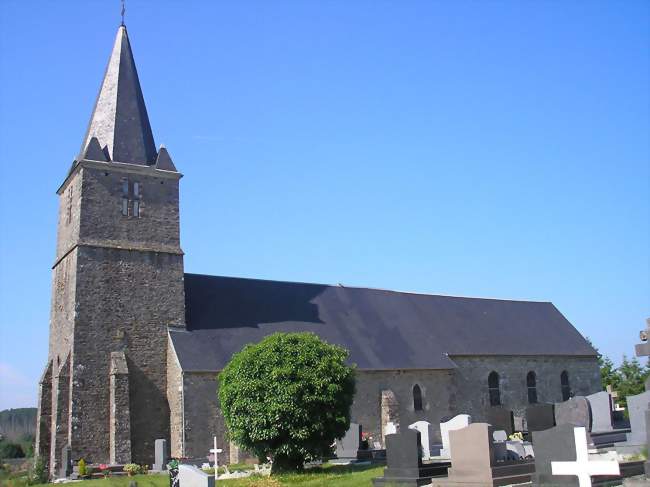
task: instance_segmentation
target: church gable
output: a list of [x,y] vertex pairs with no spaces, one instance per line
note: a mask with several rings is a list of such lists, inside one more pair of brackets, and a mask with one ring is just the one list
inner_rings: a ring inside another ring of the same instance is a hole
[[276,332],[312,331],[329,342],[343,346],[350,351],[350,361],[367,370],[422,369],[451,369],[457,367],[449,356],[595,356],[595,351],[552,303],[428,295],[362,288],[185,274],[186,316],[186,330],[169,332],[183,370],[221,370],[232,356],[248,343],[257,342],[267,335]]

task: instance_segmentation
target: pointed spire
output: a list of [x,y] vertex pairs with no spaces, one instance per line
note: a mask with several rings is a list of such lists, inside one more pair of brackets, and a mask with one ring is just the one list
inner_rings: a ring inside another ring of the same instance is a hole
[[155,166],[157,170],[158,169],[175,172],[177,171],[169,154],[165,146],[161,145],[158,152],[158,155]]
[[155,163],[157,154],[149,121],[126,28],[122,24],[118,29],[115,42],[81,150],[83,155],[93,137],[97,138],[100,146],[106,151],[110,160],[117,162],[148,165]]

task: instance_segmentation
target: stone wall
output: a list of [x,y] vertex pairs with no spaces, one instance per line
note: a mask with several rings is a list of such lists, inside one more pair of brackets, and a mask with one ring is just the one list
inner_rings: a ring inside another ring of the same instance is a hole
[[[351,412],[351,420],[362,425],[363,432],[371,435],[373,440],[382,443],[382,393],[391,392],[397,409],[391,412],[391,418],[397,418],[402,428],[420,420],[431,422],[431,442],[440,443],[439,423],[443,418],[463,413],[470,414],[475,422],[484,421],[489,404],[487,377],[494,369],[500,376],[501,403],[521,418],[528,403],[526,376],[530,370],[536,371],[538,402],[561,402],[560,374],[564,370],[568,371],[572,388],[576,395],[586,395],[600,390],[600,376],[595,358],[567,357],[452,357],[458,368],[451,370],[421,370],[357,371],[357,383],[355,397]],[[229,458],[229,450],[223,418],[218,408],[216,372],[202,373],[184,373],[183,378],[183,394],[186,432],[185,456],[203,456],[209,448],[213,434],[217,434],[225,458]],[[416,412],[413,400],[413,388],[417,383],[422,393],[422,410]]]
[[224,419],[219,406],[217,394],[217,372],[184,372],[183,377],[183,388],[185,431],[185,443],[184,454],[188,457],[206,457],[213,443],[213,438],[216,434],[218,440],[218,447],[224,451],[219,456],[225,460],[229,458],[230,454]]
[[131,463],[131,431],[130,412],[129,375],[127,361],[123,352],[112,352],[111,357],[110,382],[110,402],[109,433],[110,437],[109,454],[109,460],[111,464],[124,464]]
[[183,440],[183,376],[179,361],[170,338],[168,338],[167,363],[167,399],[170,411],[170,455],[175,458],[184,457],[182,448]]
[[488,392],[488,376],[493,370],[499,374],[501,403],[515,412],[515,416],[523,418],[528,402],[526,378],[529,371],[534,371],[536,375],[537,402],[562,402],[560,376],[563,370],[568,372],[572,391],[577,395],[587,395],[602,390],[596,357],[570,357],[554,356],[532,357],[462,357],[456,356],[451,358],[458,366],[455,372],[454,394],[451,406],[455,413],[466,413],[472,415],[474,421],[484,421],[486,409],[490,407]]

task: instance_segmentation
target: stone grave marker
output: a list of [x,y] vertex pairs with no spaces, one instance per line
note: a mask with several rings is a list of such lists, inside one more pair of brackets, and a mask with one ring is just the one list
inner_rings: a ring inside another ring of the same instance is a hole
[[[533,469],[533,462],[506,462],[498,463],[495,451],[495,444],[492,440],[494,431],[491,425],[484,423],[474,423],[464,428],[450,431],[450,439],[452,455],[451,464],[447,478],[433,478],[431,486],[436,487],[455,487],[504,485],[528,482]],[[506,446],[502,442],[500,446]]]
[[555,404],[555,421],[556,425],[568,424],[574,426],[581,427],[585,427],[587,431],[591,431],[592,425],[592,415],[590,406],[588,400],[582,396],[576,396],[566,401]]
[[387,466],[384,471],[384,476],[372,480],[374,486],[415,487],[429,485],[432,477],[446,473],[450,462],[443,462],[424,466],[419,450],[421,442],[419,430],[406,428],[397,433],[386,436],[386,452]]
[[70,445],[67,445],[62,448],[61,453],[61,465],[59,475],[60,478],[68,478],[73,473],[73,469],[71,456],[72,454]]
[[339,440],[336,440],[336,456],[340,459],[357,459],[357,455],[361,442],[362,426],[359,424],[351,422],[348,430],[343,438]]
[[460,414],[445,422],[440,422],[440,427],[442,443],[442,448],[440,451],[440,457],[451,458],[451,449],[449,439],[449,432],[466,427],[471,423],[471,416],[464,414]]
[[215,480],[213,476],[209,475],[193,465],[182,464],[178,466],[178,473],[179,485],[182,487],[215,487]]
[[156,439],[154,443],[155,454],[154,459],[155,462],[152,468],[155,471],[162,471],[167,469],[167,464],[169,461],[169,455],[168,444],[166,439]]
[[508,436],[512,435],[515,431],[514,422],[514,412],[502,406],[489,407],[486,415],[487,419],[487,423],[491,424],[495,430],[504,430]]
[[508,440],[508,436],[505,430],[494,430],[493,435],[493,440],[496,442],[504,442]]
[[573,425],[563,424],[552,428],[540,431],[534,431],[532,434],[533,443],[535,447],[535,473],[533,477],[535,480],[535,485],[541,486],[556,486],[560,487],[569,486],[579,486],[576,476],[553,476],[551,464],[552,461],[560,461],[567,462],[576,460],[575,441]]
[[646,412],[650,405],[650,391],[644,391],[646,392],[636,395],[627,397],[627,406],[629,415],[631,432],[627,434],[627,443],[633,445],[639,445],[646,444],[647,438],[647,427],[649,426],[646,421]]
[[591,487],[591,476],[607,476],[620,475],[620,468],[617,460],[595,461],[589,461],[589,457],[587,441],[587,430],[583,427],[573,427],[576,461],[551,461],[552,476],[569,475],[577,477],[580,487]]
[[592,431],[596,432],[609,431],[613,430],[612,423],[612,403],[610,394],[606,391],[602,391],[586,397],[591,408],[592,416]]
[[555,407],[554,404],[544,403],[532,405],[526,408],[526,420],[528,432],[543,431],[555,427],[555,415],[554,411]]
[[426,421],[419,421],[412,424],[407,428],[417,430],[420,434],[422,458],[427,461],[430,457],[430,423]]
[[[650,337],[650,318],[646,318],[646,329],[640,332],[640,339],[643,343],[635,345],[635,352],[637,357],[650,357],[650,343],[648,340]],[[645,412],[646,432],[646,447],[647,451],[650,451],[650,404]],[[650,458],[648,458],[644,465],[645,475],[648,480],[650,477]],[[650,376],[646,379],[645,386],[646,392],[650,390]]]

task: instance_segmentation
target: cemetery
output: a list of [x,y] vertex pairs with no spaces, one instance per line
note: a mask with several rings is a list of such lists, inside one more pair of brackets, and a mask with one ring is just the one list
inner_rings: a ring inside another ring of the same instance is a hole
[[[61,165],[57,191],[59,208],[56,249],[52,275],[48,350],[38,385],[38,404],[33,461],[22,477],[0,477],[0,485],[11,487],[78,484],[82,487],[363,487],[530,487],[650,486],[650,377],[642,390],[604,390],[602,355],[550,300],[468,297],[352,286],[187,273],[180,235],[180,181],[184,176],[164,145],[156,146],[125,21],[123,1],[121,19],[82,144],[71,165]],[[635,353],[647,361],[650,354],[650,318]],[[200,180],[202,167],[187,165]]]

